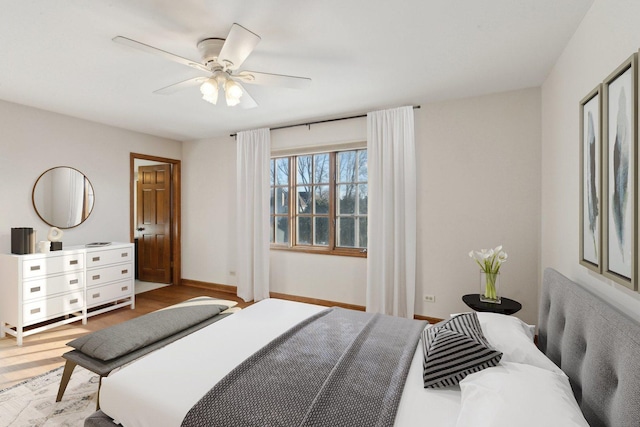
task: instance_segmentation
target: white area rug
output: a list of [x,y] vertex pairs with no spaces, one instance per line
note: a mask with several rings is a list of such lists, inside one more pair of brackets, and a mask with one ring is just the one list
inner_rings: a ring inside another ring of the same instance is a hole
[[96,411],[96,404],[99,376],[77,365],[73,373],[61,402],[55,402],[63,370],[62,367],[53,370],[4,390],[0,391],[0,427],[30,427],[51,426],[80,427],[84,425],[84,419]]

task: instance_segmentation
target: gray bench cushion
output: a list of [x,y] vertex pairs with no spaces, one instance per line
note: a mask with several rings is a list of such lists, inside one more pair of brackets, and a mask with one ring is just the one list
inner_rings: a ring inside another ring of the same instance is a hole
[[218,315],[230,306],[216,304],[215,300],[207,298],[198,298],[189,300],[162,310],[156,311],[80,337],[67,344],[85,355],[105,362],[125,356],[144,348]]
[[63,358],[71,361],[101,376],[106,376],[113,370],[137,359],[168,344],[222,319],[232,313],[227,313],[214,316],[188,328],[174,334],[137,350],[108,361],[104,361],[87,355],[78,350],[73,350],[63,354]]

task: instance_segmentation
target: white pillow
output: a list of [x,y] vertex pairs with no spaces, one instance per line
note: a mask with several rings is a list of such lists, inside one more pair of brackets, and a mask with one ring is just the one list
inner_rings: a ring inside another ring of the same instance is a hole
[[460,382],[461,392],[461,408],[456,427],[548,427],[589,427],[573,395],[567,376],[529,365],[505,362],[498,366],[469,375]]
[[483,312],[479,312],[477,315],[485,336],[490,345],[503,353],[502,361],[506,362],[523,363],[552,371],[565,376],[562,370],[543,354],[534,344],[530,326],[517,317],[493,313]]

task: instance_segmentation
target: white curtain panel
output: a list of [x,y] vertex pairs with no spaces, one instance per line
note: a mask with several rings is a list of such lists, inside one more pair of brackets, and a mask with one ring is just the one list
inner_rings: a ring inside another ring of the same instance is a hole
[[268,128],[248,131],[238,132],[237,137],[237,267],[236,275],[237,279],[237,295],[245,301],[258,300],[269,298],[269,232],[270,156],[270,132]]
[[368,182],[369,186],[368,213],[368,242],[366,311],[410,318],[413,318],[414,311],[416,264],[416,178],[414,120],[413,106],[367,113]]

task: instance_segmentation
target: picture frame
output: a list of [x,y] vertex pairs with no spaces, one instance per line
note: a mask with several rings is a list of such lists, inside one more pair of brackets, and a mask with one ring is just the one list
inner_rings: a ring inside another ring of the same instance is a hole
[[637,123],[637,53],[634,53],[605,79],[602,86],[603,117],[602,122],[602,160],[603,228],[603,238],[602,275],[637,292],[637,223]]
[[602,85],[600,84],[580,100],[580,180],[581,184],[580,201],[579,262],[580,264],[598,273],[602,272],[602,194]]

